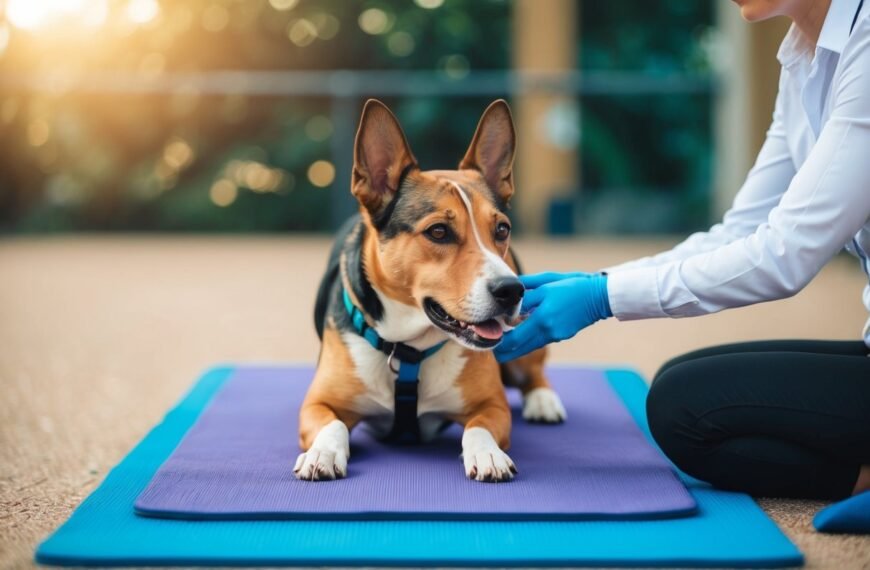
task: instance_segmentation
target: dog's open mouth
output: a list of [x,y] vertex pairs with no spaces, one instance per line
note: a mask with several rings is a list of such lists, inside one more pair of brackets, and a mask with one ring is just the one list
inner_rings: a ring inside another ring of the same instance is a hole
[[428,318],[437,326],[446,332],[453,335],[475,347],[485,349],[495,347],[501,340],[506,329],[500,321],[494,318],[475,323],[466,322],[453,317],[438,303],[430,298],[426,298],[423,304],[424,310]]

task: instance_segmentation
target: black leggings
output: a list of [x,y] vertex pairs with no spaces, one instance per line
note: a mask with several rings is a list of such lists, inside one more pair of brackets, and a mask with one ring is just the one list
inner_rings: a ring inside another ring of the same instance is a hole
[[684,472],[721,488],[746,492],[756,496],[834,499],[850,496],[862,465],[870,465],[870,358],[863,342],[794,340],[741,343],[700,350],[671,360],[661,368],[653,381],[646,405],[651,432],[664,453]]

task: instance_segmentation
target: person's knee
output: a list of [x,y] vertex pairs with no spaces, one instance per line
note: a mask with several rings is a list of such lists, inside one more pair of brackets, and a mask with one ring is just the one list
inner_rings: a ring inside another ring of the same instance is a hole
[[720,345],[698,349],[672,358],[663,364],[654,376],[654,381],[672,368],[691,362],[698,361],[711,357],[749,351],[757,351],[762,344],[755,342],[750,342],[746,343],[739,343]]
[[703,358],[708,355],[708,353],[718,350],[720,347],[708,348],[700,349],[679,355],[672,358],[665,362],[657,371],[653,378],[653,385],[658,382],[658,380],[668,372],[687,363]]
[[653,376],[652,386],[654,386],[663,375],[669,370],[687,360],[691,355],[691,353],[674,357],[662,364]]
[[651,434],[663,452],[677,467],[689,473],[698,472],[695,466],[703,461],[704,442],[702,436],[698,433],[692,404],[693,394],[697,388],[697,377],[690,363],[682,363],[671,367],[657,376],[650,389],[646,404],[648,424]]

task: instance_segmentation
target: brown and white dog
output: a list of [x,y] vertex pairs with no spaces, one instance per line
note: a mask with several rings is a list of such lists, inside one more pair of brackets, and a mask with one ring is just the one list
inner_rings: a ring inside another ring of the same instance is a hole
[[297,478],[310,480],[346,477],[349,454],[349,430],[363,420],[380,435],[388,433],[393,422],[396,376],[386,354],[372,346],[354,327],[344,301],[344,293],[384,341],[405,344],[422,351],[450,339],[441,349],[420,363],[417,413],[422,440],[432,439],[447,420],[463,424],[462,454],[466,476],[479,481],[511,480],[517,470],[506,452],[510,444],[511,416],[503,385],[518,386],[524,395],[523,417],[528,421],[559,422],[565,419],[565,409],[543,374],[544,349],[500,366],[491,351],[519,313],[524,288],[517,278],[518,265],[509,246],[511,227],[506,211],[514,191],[512,171],[516,134],[508,105],[500,99],[487,107],[458,170],[421,171],[395,116],[379,100],[366,103],[356,137],[352,192],[360,204],[360,214],[347,222],[337,239],[316,300],[315,323],[322,342],[316,373],[300,411],[300,443],[302,452],[293,468]]

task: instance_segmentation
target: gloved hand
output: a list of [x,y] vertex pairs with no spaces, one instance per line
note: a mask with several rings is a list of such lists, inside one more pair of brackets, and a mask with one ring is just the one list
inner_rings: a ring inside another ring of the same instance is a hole
[[568,273],[543,273],[519,277],[526,289],[522,305],[522,313],[531,312],[530,316],[513,330],[505,334],[503,339],[494,351],[498,362],[510,361],[552,342],[557,342],[573,337],[577,332],[598,321],[612,316],[607,291],[607,276],[602,274]]

